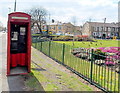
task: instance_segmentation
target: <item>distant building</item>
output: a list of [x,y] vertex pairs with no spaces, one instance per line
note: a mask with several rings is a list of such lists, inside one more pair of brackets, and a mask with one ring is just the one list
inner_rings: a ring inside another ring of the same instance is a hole
[[59,34],[64,34],[64,27],[63,23],[59,22],[55,23],[51,23],[49,26],[48,24],[48,32],[49,30],[52,34],[61,33]]
[[[52,34],[56,34],[57,33],[65,35],[66,33],[69,34],[73,34],[77,35],[75,34],[81,35],[81,33],[80,26],[75,26],[69,22],[70,23],[55,22],[57,23],[52,23],[49,25],[43,25],[42,28],[43,33],[44,31],[48,31],[52,33]],[[39,33],[39,30],[36,24],[35,24],[33,28],[32,29],[32,33]]]
[[75,26],[69,22],[70,23],[65,23],[57,22],[59,23],[54,23],[49,25],[49,31],[50,31],[54,34],[56,33],[67,34],[65,33],[70,34],[81,34],[80,27],[81,26]]
[[82,34],[85,35],[91,36],[95,38],[112,38],[114,36],[120,37],[120,32],[118,32],[118,23],[109,23],[95,22],[87,22],[83,25],[83,29]]

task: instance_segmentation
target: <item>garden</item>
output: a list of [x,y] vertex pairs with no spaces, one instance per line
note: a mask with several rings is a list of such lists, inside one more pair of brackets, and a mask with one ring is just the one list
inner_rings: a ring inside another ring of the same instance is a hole
[[74,41],[72,40],[77,41],[94,41],[94,40],[86,35],[78,35],[74,36],[55,36],[51,39],[54,41]]
[[[63,64],[68,68],[69,68],[74,72],[88,81],[93,82],[91,83],[107,91],[119,91],[119,82],[118,84],[119,76],[119,68],[118,70],[119,62],[119,58],[120,56],[117,56],[120,54],[119,52],[118,41],[116,40],[95,40],[94,42],[84,41],[74,41],[74,47],[73,45],[73,41],[49,41],[43,42],[33,43],[33,46],[45,54],[57,61],[61,64]],[[111,44],[112,42],[112,46]],[[93,50],[95,51],[92,51]]]
[[[113,69],[115,71],[119,73],[120,73],[119,71],[120,57],[120,47],[99,47],[101,48],[74,48],[71,52],[73,55],[84,60],[88,60],[86,61],[90,62],[92,58],[93,62],[94,60],[94,63],[100,66],[106,66]],[[92,49],[94,50],[92,54],[92,51],[91,53]]]

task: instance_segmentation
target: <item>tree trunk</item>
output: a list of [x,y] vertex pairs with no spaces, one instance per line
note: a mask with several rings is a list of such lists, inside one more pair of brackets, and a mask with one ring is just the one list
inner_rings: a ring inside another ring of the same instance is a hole
[[40,33],[43,34],[42,32],[41,25],[38,24],[38,22],[36,22]]

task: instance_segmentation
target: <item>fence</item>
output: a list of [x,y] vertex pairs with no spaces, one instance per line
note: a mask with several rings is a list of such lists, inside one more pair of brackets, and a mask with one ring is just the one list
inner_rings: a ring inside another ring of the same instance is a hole
[[[110,64],[105,64],[105,60],[103,56],[102,55],[96,55],[93,50],[81,48],[80,47],[79,51],[75,52],[76,50],[75,48],[73,51],[73,47],[69,45],[57,43],[50,41],[46,41],[44,42],[37,42],[32,44],[33,47],[39,50],[48,56],[52,58],[61,64],[65,66],[72,71],[92,84],[106,92],[114,92],[112,93],[120,92],[120,69],[118,60],[115,60],[115,65],[113,66],[107,66]],[[107,59],[111,60],[115,59],[108,56],[107,55]],[[101,56],[101,59],[100,57]]]

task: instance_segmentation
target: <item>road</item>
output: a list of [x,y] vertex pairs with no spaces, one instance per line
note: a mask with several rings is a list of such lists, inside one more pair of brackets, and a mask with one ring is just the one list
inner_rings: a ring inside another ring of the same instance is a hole
[[[6,45],[6,33],[4,33],[0,32],[0,82],[1,82],[3,83],[0,83],[0,93],[3,89],[4,88],[5,88],[7,92],[8,90],[7,80],[6,73],[6,50],[7,52]],[[5,86],[5,87],[2,86],[6,85]],[[4,81],[5,82],[3,82],[3,81]]]
[[1,93],[1,91],[25,91],[24,80],[23,76],[19,75],[15,76],[6,76],[6,70],[7,72],[6,68],[7,69],[6,65],[7,67],[7,33],[4,33],[0,32],[0,92]]

